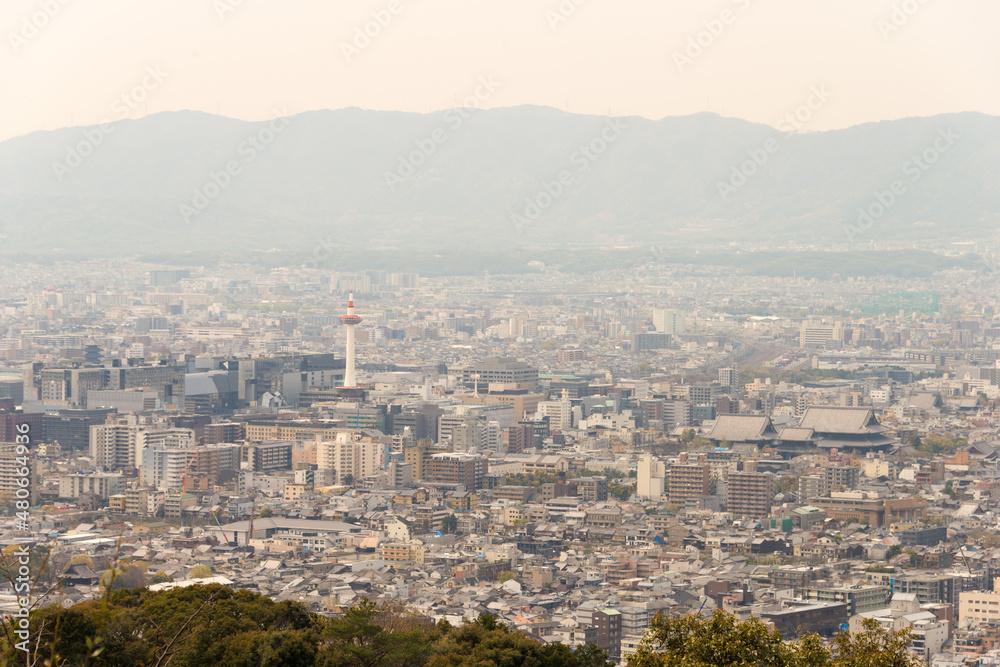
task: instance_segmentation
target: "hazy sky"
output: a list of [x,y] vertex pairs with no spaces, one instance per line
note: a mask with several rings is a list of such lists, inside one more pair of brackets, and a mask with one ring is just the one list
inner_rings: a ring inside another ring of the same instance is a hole
[[[494,92],[480,86],[483,107],[541,104],[584,113],[663,117],[707,110],[773,125],[811,99],[814,107],[801,129],[824,130],[877,120],[971,110],[1000,116],[1000,0],[390,0],[3,0],[0,21],[4,36],[0,51],[0,140],[29,132],[168,110],[195,109],[246,119],[267,119],[279,108],[290,114],[318,108],[357,107],[425,112],[456,106],[476,92],[480,76],[497,82]],[[380,11],[385,27],[370,25],[371,42],[345,56],[344,45],[355,45],[356,33]],[[816,98],[812,88],[830,93]]]

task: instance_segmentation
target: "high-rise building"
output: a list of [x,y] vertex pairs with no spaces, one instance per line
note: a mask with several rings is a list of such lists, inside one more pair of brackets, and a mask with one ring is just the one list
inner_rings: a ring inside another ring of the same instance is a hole
[[[12,494],[23,487],[18,483],[26,477],[29,479],[28,489],[31,503],[36,504],[38,497],[38,491],[41,487],[41,477],[38,472],[32,457],[18,453],[18,445],[14,442],[0,442],[0,492],[8,492]],[[28,470],[28,476],[21,474],[26,466]]]
[[110,416],[105,424],[95,425],[90,428],[90,454],[94,461],[95,466],[101,469],[114,471],[129,467],[138,467],[141,463],[143,450],[149,446],[182,447],[195,445],[194,433],[193,429],[171,428],[163,423],[142,423],[134,414],[123,417]]
[[429,463],[429,473],[425,480],[430,482],[445,484],[462,484],[468,491],[482,489],[482,479],[486,469],[485,459],[479,456],[469,454],[449,453],[432,454]]
[[294,443],[290,441],[280,441],[276,442],[266,442],[253,445],[247,449],[247,458],[250,469],[256,472],[272,472],[288,470],[292,470]]
[[404,448],[404,462],[408,463],[412,465],[412,473],[413,479],[418,481],[426,479],[430,471],[430,457],[432,453],[429,442],[425,440],[420,440],[415,444]]
[[450,447],[454,452],[462,452],[475,451],[481,449],[483,445],[484,425],[477,415],[465,413],[463,414],[443,414],[439,419],[439,442]]
[[595,609],[592,615],[593,625],[597,630],[597,639],[596,644],[606,651],[610,659],[614,662],[618,662],[621,657],[622,623],[622,614],[614,609]]
[[573,408],[571,403],[566,397],[558,401],[543,401],[538,404],[536,415],[536,419],[543,419],[548,418],[551,429],[566,430],[574,427]]
[[746,462],[744,472],[731,472],[727,478],[728,498],[728,509],[734,516],[760,519],[768,516],[770,512],[774,493],[774,486],[773,475],[769,473],[756,472],[755,467]]
[[666,468],[664,463],[647,452],[641,456],[637,469],[637,495],[640,499],[658,502],[662,497],[665,490]]
[[342,432],[337,434],[336,440],[317,442],[317,467],[321,470],[332,470],[334,480],[338,483],[344,483],[348,475],[353,479],[359,481],[383,471],[386,464],[385,453],[390,444],[374,437],[360,435],[360,433]]
[[675,335],[685,332],[684,314],[676,310],[653,309],[653,324],[657,332]]
[[509,427],[507,430],[508,453],[519,453],[536,447],[535,434],[534,427],[530,424],[523,424],[519,423]]
[[739,391],[739,371],[734,367],[727,368],[721,368],[718,370],[719,382],[723,387],[728,387],[731,393]]
[[709,495],[711,480],[711,466],[707,464],[676,464],[669,467],[669,503],[683,506],[688,498],[694,498]]

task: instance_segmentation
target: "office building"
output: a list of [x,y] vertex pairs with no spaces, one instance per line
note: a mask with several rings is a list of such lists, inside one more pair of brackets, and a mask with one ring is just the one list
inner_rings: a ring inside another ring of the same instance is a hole
[[524,388],[534,389],[538,383],[538,369],[524,362],[511,358],[489,358],[462,368],[452,370],[461,384],[469,389],[473,389],[477,386],[485,388],[491,383],[516,384]]
[[673,335],[680,334],[685,332],[685,327],[684,314],[677,310],[657,309],[653,309],[653,324],[657,332]]

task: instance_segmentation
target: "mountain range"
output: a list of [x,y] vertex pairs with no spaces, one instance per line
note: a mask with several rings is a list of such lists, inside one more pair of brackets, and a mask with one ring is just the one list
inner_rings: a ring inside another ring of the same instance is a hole
[[40,256],[136,256],[212,250],[290,253],[303,261],[332,252],[486,250],[573,245],[719,246],[733,241],[777,246],[795,242],[813,248],[862,248],[871,241],[986,238],[1000,228],[1000,118],[973,112],[878,122],[833,131],[796,133],[708,113],[654,120],[576,115],[545,107],[522,106],[489,110],[458,109],[428,114],[360,110],[312,111],[254,123],[193,111],[167,112],[105,125],[36,132],[0,142],[0,233],[6,253]]

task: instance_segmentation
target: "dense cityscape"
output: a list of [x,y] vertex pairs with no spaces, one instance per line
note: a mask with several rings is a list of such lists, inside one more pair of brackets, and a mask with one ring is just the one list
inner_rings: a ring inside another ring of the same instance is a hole
[[[0,354],[0,495],[4,548],[45,547],[47,603],[65,606],[101,597],[112,571],[117,587],[147,586],[153,591],[216,583],[298,603],[333,618],[363,601],[397,602],[426,618],[458,625],[486,614],[547,644],[598,645],[614,662],[629,660],[657,612],[673,618],[723,609],[741,619],[757,618],[789,640],[814,631],[827,638],[872,619],[890,630],[910,629],[910,650],[933,665],[994,664],[1000,654],[1000,596],[992,587],[1000,562],[997,509],[1000,384],[1000,323],[995,282],[983,268],[916,278],[837,279],[753,276],[721,267],[668,265],[653,260],[628,268],[573,275],[537,263],[519,274],[439,277],[377,270],[350,272],[241,265],[187,266],[91,263],[7,269],[3,278]],[[30,499],[18,477],[24,464],[19,434],[31,434]],[[0,598],[6,612],[17,610],[15,594]]]

